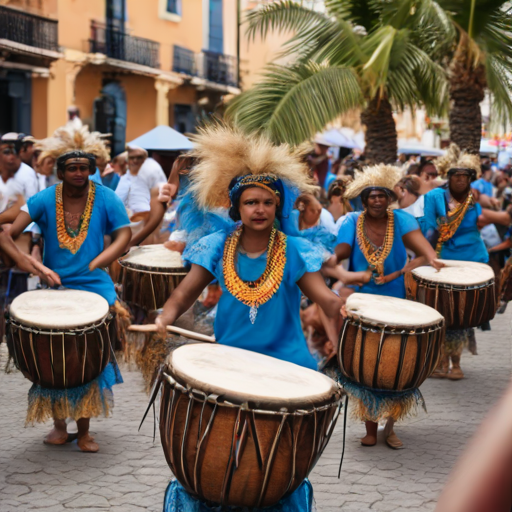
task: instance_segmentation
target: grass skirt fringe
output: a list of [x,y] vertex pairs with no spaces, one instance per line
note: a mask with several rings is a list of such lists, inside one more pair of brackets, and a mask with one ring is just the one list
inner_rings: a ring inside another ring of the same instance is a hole
[[112,340],[114,346],[114,350],[121,360],[126,361],[130,361],[130,353],[129,355],[131,344],[129,338],[131,334],[128,330],[131,324],[131,314],[127,306],[117,299],[114,304],[110,309],[111,313],[115,315],[114,318],[116,334],[116,340]]
[[[248,508],[234,507],[215,505],[210,506],[206,504],[198,499],[191,496],[176,479],[172,479],[165,492],[163,512],[250,512]],[[313,489],[311,484],[307,478],[301,484],[291,495],[280,500],[276,505],[262,509],[257,509],[266,512],[315,512],[316,508],[313,496]]]
[[329,376],[340,383],[350,398],[351,415],[354,419],[362,421],[371,421],[377,423],[392,417],[395,421],[402,420],[408,416],[416,414],[419,405],[426,413],[426,407],[423,396],[418,388],[412,390],[400,391],[379,390],[363,386],[348,379],[342,374],[338,368],[332,369],[331,367]]
[[450,356],[454,355],[455,356],[461,354],[465,346],[467,346],[472,329],[464,329],[460,330],[446,330],[444,345],[444,350],[446,355]]
[[145,383],[145,390],[149,395],[159,371],[160,367],[164,364],[167,357],[172,351],[183,345],[190,343],[190,340],[184,337],[175,335],[168,335],[164,337],[154,334],[146,335],[146,339],[143,348],[137,354],[136,361],[137,365],[141,372]]
[[29,391],[28,398],[28,409],[26,419],[26,425],[45,422],[50,419],[63,419],[70,418],[75,419],[97,417],[101,415],[108,417],[113,407],[113,397],[112,386],[123,382],[119,369],[110,362],[99,377],[87,384],[79,387],[59,390],[44,388],[34,384]]

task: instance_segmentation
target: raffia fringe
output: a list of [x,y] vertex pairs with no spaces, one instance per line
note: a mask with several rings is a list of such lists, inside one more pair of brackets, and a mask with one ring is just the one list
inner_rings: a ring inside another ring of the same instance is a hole
[[131,324],[131,315],[129,309],[117,299],[111,308],[111,312],[115,313],[116,330],[118,339],[120,343],[120,347],[117,347],[116,354],[121,361],[128,362],[133,361],[133,357],[130,352],[131,350],[131,334],[128,330]]
[[330,376],[340,383],[350,398],[349,403],[352,418],[356,420],[377,422],[392,418],[396,421],[402,420],[408,416],[417,414],[419,406],[426,412],[426,406],[420,390],[416,388],[411,390],[403,391],[397,391],[379,390],[368,388],[351,381],[341,374],[338,368],[334,369],[330,368]]
[[168,335],[164,337],[157,335],[153,335],[152,337],[148,336],[142,350],[138,352],[136,361],[138,367],[141,371],[145,384],[144,390],[149,394],[152,388],[160,368],[165,362],[168,355],[174,350],[190,342],[190,341],[183,337],[174,335]]
[[48,390],[34,385],[29,392],[29,404],[25,424],[30,425],[37,423],[42,423],[50,419],[63,419],[70,418],[75,419],[97,417],[103,415],[107,417],[110,415],[113,404],[113,394],[111,390],[106,388],[101,391],[97,382],[94,382],[89,385],[82,388],[86,388],[85,393],[82,397],[75,397],[75,390]]
[[465,329],[461,330],[447,330],[445,336],[444,345],[443,345],[445,353],[450,356],[453,355],[460,355],[464,349],[468,344],[469,329]]

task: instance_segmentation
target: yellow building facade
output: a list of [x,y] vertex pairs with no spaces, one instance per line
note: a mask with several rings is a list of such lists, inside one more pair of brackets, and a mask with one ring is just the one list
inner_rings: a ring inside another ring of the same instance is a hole
[[68,107],[76,106],[83,122],[96,129],[113,133],[117,152],[124,143],[161,124],[172,126],[183,132],[192,130],[200,118],[217,110],[227,97],[240,92],[238,74],[238,0],[0,0],[0,52],[4,58],[0,64],[0,125],[0,131],[21,131],[39,138],[46,137],[68,120]]

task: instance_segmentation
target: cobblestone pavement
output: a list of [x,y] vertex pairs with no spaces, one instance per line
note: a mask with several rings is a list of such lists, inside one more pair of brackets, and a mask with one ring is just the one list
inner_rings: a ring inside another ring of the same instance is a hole
[[[319,512],[406,511],[433,511],[439,493],[454,463],[482,419],[506,387],[511,373],[510,323],[512,316],[512,308],[492,322],[492,332],[477,332],[479,356],[471,356],[465,351],[462,362],[467,379],[457,382],[430,379],[422,387],[429,411],[399,425],[397,431],[405,444],[405,450],[392,451],[380,440],[376,447],[364,448],[357,442],[364,433],[364,425],[352,422],[348,424],[346,453],[340,481],[336,478],[342,442],[342,420],[338,424],[330,444],[311,476]],[[75,443],[60,447],[48,447],[41,442],[51,424],[25,428],[24,419],[29,382],[18,373],[0,375],[0,512],[22,512],[34,510],[42,512],[124,512],[161,511],[164,492],[171,475],[158,442],[153,443],[152,419],[136,432],[148,398],[142,391],[142,381],[139,373],[124,371],[125,385],[115,387],[116,405],[113,418],[93,420],[91,429],[101,447],[98,454],[81,454]]]

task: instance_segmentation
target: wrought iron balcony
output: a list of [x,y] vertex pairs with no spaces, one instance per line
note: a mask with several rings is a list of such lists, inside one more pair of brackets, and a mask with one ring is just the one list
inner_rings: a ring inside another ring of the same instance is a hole
[[0,6],[0,39],[4,39],[34,47],[57,52],[58,50],[58,21],[9,8],[4,6]]
[[208,80],[217,83],[234,87],[238,87],[238,67],[237,58],[232,56],[204,50],[203,53],[203,77]]
[[183,73],[192,76],[197,76],[196,54],[192,51],[186,48],[174,44],[173,57],[173,71],[179,73]]
[[156,68],[160,67],[159,53],[160,45],[159,43],[148,39],[132,36],[121,30],[112,26],[92,21],[91,28],[90,51],[93,53],[102,53],[111,58],[117,59],[137,64]]
[[173,64],[172,68],[174,72],[183,73],[187,75],[202,78],[217,84],[228,86],[238,87],[238,67],[237,58],[223,54],[209,51],[204,51],[197,54],[186,48],[175,45],[173,53]]

